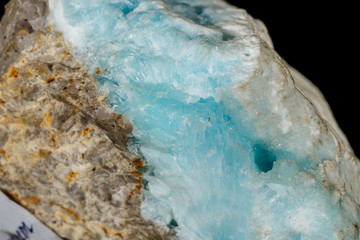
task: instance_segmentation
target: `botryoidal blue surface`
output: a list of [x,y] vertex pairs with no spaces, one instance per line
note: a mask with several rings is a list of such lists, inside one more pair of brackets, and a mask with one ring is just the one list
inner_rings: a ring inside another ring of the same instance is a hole
[[[335,159],[335,145],[331,136],[311,127],[319,120],[315,117],[305,123],[297,120],[290,114],[297,114],[277,100],[277,72],[267,65],[261,65],[258,58],[262,55],[261,44],[251,24],[252,19],[244,11],[219,1],[187,1],[89,0],[57,1],[50,1],[51,14],[48,22],[64,33],[65,38],[73,47],[73,53],[95,76],[100,89],[109,95],[108,103],[112,109],[128,118],[134,126],[133,136],[128,146],[129,150],[145,159],[146,167],[143,179],[143,191],[144,197],[141,209],[142,216],[174,231],[179,239],[205,240],[210,239],[333,239],[350,238],[353,233],[347,218],[343,216],[339,202],[322,184],[317,165],[326,159]],[[301,109],[310,109],[306,100],[300,97],[292,83],[288,81],[289,102],[299,101],[298,115],[302,115]],[[95,72],[98,67],[107,70],[97,76]]]

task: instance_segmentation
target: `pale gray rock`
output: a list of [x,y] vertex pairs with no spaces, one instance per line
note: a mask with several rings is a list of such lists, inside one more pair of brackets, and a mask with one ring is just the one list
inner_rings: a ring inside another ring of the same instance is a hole
[[121,116],[110,111],[105,102],[106,96],[98,92],[94,81],[85,68],[76,62],[69,52],[60,33],[44,27],[45,18],[48,12],[47,1],[13,0],[6,7],[6,13],[0,24],[0,150],[0,189],[14,200],[19,203],[60,236],[67,239],[169,239],[170,235],[141,217],[139,211],[142,196],[140,167],[144,164],[140,159],[130,154],[126,149],[128,135],[132,128]]

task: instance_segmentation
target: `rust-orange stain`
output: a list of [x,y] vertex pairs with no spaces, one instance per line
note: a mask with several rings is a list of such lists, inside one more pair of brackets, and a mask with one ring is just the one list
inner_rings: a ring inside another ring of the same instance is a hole
[[10,67],[7,71],[2,77],[8,80],[6,81],[9,83],[10,83],[15,79],[18,77],[18,70],[14,67]]
[[10,70],[10,74],[13,78],[17,78],[18,76],[18,72],[16,68],[15,67],[11,67]]
[[133,159],[133,164],[136,168],[140,168],[145,166],[145,162],[143,161],[142,160],[140,157],[137,157]]
[[89,128],[85,128],[81,133],[82,136],[86,136],[90,130]]
[[46,83],[49,84],[57,79],[55,78],[57,77],[51,76],[47,79]]
[[134,191],[140,191],[142,187],[142,184],[137,184],[135,187]]
[[135,170],[135,171],[130,172],[137,177],[138,181],[139,182],[135,185],[134,189],[132,189],[127,198],[125,202],[124,207],[125,211],[127,209],[127,205],[128,205],[132,197],[136,195],[135,194],[141,191],[142,185],[142,177],[139,172]]
[[69,175],[64,179],[67,181],[71,183],[72,182],[75,180],[75,181],[77,180],[76,176],[77,178],[78,173],[73,171],[71,171],[67,174]]
[[74,219],[79,222],[80,221],[84,221],[84,219],[79,216],[76,212],[68,208],[66,208],[59,204],[53,201],[49,201],[48,204],[57,206],[58,207],[63,211],[69,216],[73,218]]
[[20,197],[19,200],[27,206],[31,205],[35,205],[39,203],[40,201],[41,200],[37,197],[28,198],[24,198]]
[[[38,205],[41,200],[41,199],[37,197],[33,197],[25,198],[21,196],[17,193],[14,193],[8,192],[9,195],[11,199],[12,199],[24,206],[28,208],[33,205]],[[32,212],[29,208],[28,210]]]
[[111,235],[119,237],[119,238],[123,239],[123,235],[121,233],[110,230],[107,228],[106,228],[100,224],[96,223],[95,223],[97,226],[98,227],[107,235]]
[[4,154],[6,158],[9,159],[10,159],[10,155],[8,155],[4,149],[1,149],[0,152],[3,156]]
[[[78,215],[76,212],[57,203],[53,201],[49,201],[48,204],[51,205],[57,206],[59,208],[65,213],[69,216],[76,220],[78,222],[86,222],[86,220]],[[117,236],[120,238],[123,238],[122,234],[118,232],[111,230],[98,223],[95,222],[94,224],[103,231],[106,235],[110,235]],[[86,230],[90,231],[87,227]]]
[[97,67],[96,70],[96,74],[99,74],[104,73],[108,71],[106,68],[103,70],[102,71],[100,67]]

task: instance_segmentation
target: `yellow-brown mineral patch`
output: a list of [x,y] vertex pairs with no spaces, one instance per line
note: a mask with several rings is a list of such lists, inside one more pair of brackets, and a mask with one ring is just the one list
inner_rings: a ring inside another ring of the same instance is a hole
[[24,35],[28,34],[28,32],[24,29],[20,29],[19,32],[19,34]]
[[52,122],[53,118],[49,112],[45,112],[44,115],[45,115],[43,119],[42,124],[46,126],[50,126]]
[[55,78],[57,77],[51,76],[47,79],[46,83],[49,84],[57,79]]
[[107,72],[107,69],[106,68],[102,70],[101,71],[100,67],[97,67],[96,70],[96,74],[99,74]]
[[62,53],[62,57],[64,58],[70,55],[71,54],[67,51],[65,49]]
[[66,213],[66,215],[71,217],[77,221],[84,221],[83,218],[82,218],[74,211],[61,205],[62,204],[59,204],[53,201],[48,201],[49,205],[53,205],[59,207],[62,211]]
[[123,235],[120,233],[109,229],[101,225],[102,224],[95,223],[95,225],[99,228],[107,235],[111,235],[116,236],[122,239],[123,239]]
[[40,201],[41,200],[37,197],[28,198],[24,198],[20,197],[19,199],[22,204],[26,206],[33,205],[35,205],[39,203]]
[[64,179],[68,182],[71,183],[75,180],[75,181],[78,180],[77,177],[78,173],[73,171],[71,171],[67,174],[69,175]]
[[137,157],[133,159],[133,163],[136,168],[140,168],[145,166],[145,162],[139,157]]
[[1,148],[0,153],[0,154],[4,155],[7,159],[10,159],[10,157],[3,148],[2,150]]
[[16,68],[15,67],[11,67],[10,70],[10,74],[14,79],[18,77],[18,72]]
[[82,136],[86,136],[90,130],[89,128],[85,128],[81,133]]
[[[29,197],[25,198],[20,195],[20,194],[12,192],[7,192],[7,195],[12,199],[24,206],[26,207],[30,207],[30,206],[38,204],[41,200],[40,198],[36,197]],[[28,210],[31,212],[32,212],[29,208]]]
[[18,70],[14,67],[9,67],[7,71],[2,77],[7,80],[8,83],[10,83],[18,77]]

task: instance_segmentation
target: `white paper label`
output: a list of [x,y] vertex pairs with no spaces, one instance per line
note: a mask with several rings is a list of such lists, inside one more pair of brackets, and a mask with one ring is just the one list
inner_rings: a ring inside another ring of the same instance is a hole
[[30,213],[22,207],[16,203],[11,200],[5,195],[0,191],[0,240],[59,240],[61,239],[57,236],[48,228],[38,220]]

